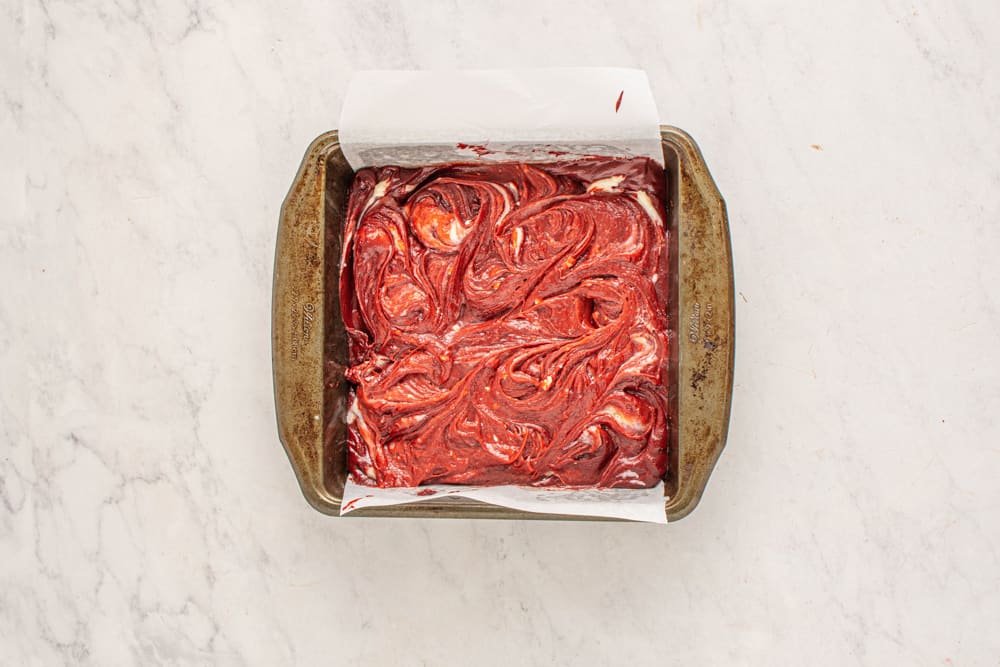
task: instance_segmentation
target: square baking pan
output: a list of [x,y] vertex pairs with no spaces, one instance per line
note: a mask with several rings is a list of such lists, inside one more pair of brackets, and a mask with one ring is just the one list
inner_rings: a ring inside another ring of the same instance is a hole
[[[347,342],[339,305],[339,267],[348,190],[354,173],[342,153],[336,130],[321,135],[310,145],[282,207],[277,238],[272,300],[272,347],[274,390],[279,435],[307,501],[321,513],[339,515],[347,468],[347,411],[350,386],[343,376],[348,363]],[[664,479],[664,509],[669,522],[688,515],[699,501],[726,440],[731,403],[734,356],[734,284],[729,230],[725,205],[694,140],[679,128],[660,126],[667,179],[668,223],[671,231],[674,280],[669,307],[673,329],[671,351],[675,423],[671,429],[669,467]],[[358,509],[347,516],[502,518],[507,519],[588,519],[583,517],[531,513],[453,497],[392,506]]]

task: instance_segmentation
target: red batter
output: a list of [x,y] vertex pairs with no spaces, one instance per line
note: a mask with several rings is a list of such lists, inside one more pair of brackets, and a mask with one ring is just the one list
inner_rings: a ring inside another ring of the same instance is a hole
[[414,169],[394,167],[360,170],[351,186],[341,272],[341,300],[352,365],[346,376],[355,384],[349,431],[349,466],[356,483],[388,487],[430,484],[649,487],[661,480],[667,467],[668,415],[668,251],[664,220],[664,171],[650,160],[590,160],[551,164],[452,165]]

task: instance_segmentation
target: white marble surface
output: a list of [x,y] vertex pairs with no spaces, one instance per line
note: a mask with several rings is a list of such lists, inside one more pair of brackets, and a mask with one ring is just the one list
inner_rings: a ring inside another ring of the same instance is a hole
[[[1000,281],[1000,10],[994,2],[720,2],[314,3],[277,10],[277,3],[5,1],[0,22],[2,208],[0,238],[0,662],[13,665],[240,664],[474,665],[853,664],[996,665],[1000,657],[1000,315],[997,286]],[[730,442],[697,512],[675,526],[329,520],[303,501],[275,433],[269,357],[270,280],[278,208],[308,142],[335,123],[346,82],[354,68],[510,65],[635,65],[648,69],[664,119],[688,130],[698,139],[730,208],[738,290],[738,365]]]

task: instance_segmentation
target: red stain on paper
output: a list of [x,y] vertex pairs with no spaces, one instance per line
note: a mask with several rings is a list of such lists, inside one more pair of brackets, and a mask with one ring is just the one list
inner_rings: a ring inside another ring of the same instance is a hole
[[617,98],[615,105],[615,112],[618,113],[620,109],[624,93],[624,90],[622,90]]
[[455,146],[460,150],[469,150],[481,157],[493,153],[493,151],[489,149],[484,145],[474,144],[459,143]]
[[341,509],[341,513],[349,511],[353,509],[357,503],[364,499],[373,497],[373,495],[369,494],[362,497],[356,498],[350,501],[345,505]]

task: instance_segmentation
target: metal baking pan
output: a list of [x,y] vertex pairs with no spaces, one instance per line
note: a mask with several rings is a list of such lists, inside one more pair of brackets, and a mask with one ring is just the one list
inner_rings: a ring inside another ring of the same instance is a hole
[[[310,145],[282,207],[279,221],[273,282],[272,325],[273,378],[279,435],[307,501],[320,512],[338,516],[347,472],[346,417],[349,386],[342,376],[348,360],[338,295],[339,265],[347,194],[353,173],[341,150],[336,130],[321,135]],[[731,246],[725,205],[694,140],[675,127],[660,126],[666,167],[676,280],[670,306],[675,333],[672,352],[676,422],[671,435],[669,469],[665,477],[665,513],[671,522],[683,518],[697,506],[726,440],[731,403],[734,357],[734,291]],[[517,511],[458,497],[355,511],[348,516],[501,518],[506,519],[578,519],[582,518]],[[323,377],[335,378],[326,385]]]

